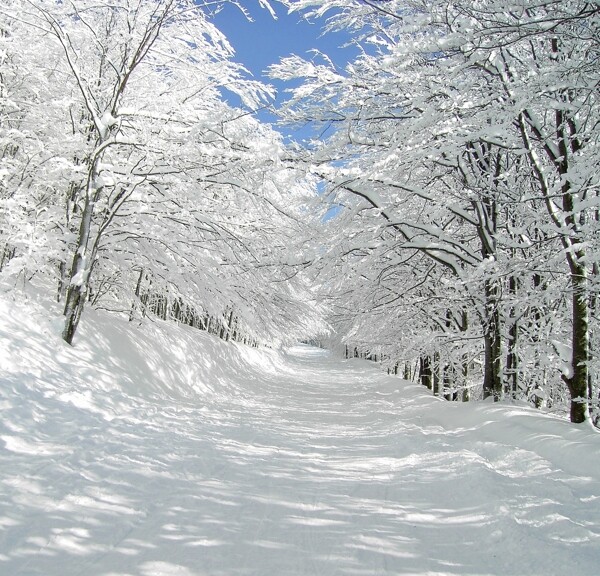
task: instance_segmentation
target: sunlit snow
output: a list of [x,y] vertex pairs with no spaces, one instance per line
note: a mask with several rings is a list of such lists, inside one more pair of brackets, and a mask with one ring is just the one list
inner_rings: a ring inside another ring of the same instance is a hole
[[522,406],[449,403],[430,397],[421,387],[381,373],[373,363],[340,359],[324,351],[301,345],[286,351],[259,350],[221,342],[199,331],[160,322],[133,324],[118,316],[89,310],[74,349],[60,341],[58,310],[47,311],[34,301],[26,303],[1,296],[0,307],[0,574],[15,576],[140,576],[447,575],[597,574],[600,566],[600,436],[589,427],[580,427]]

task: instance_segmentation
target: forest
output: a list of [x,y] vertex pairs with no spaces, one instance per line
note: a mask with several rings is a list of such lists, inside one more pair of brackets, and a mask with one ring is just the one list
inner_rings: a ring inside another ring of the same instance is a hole
[[[3,291],[38,290],[62,306],[62,340],[76,346],[79,323],[89,308],[108,310],[139,323],[153,317],[184,323],[251,346],[274,347],[300,341],[316,342],[347,356],[372,359],[384,370],[419,382],[447,401],[521,401],[580,423],[600,423],[599,330],[600,293],[600,5],[578,0],[407,0],[252,0],[4,0],[0,9],[0,280]],[[293,55],[272,63],[269,74],[290,87],[275,107],[273,87],[254,78],[236,60],[232,46],[212,20],[226,3],[249,15],[277,4],[321,24],[324,34],[346,30],[358,56],[340,66],[325,54]],[[284,137],[288,127],[305,127],[313,136],[299,143]],[[279,119],[273,126],[261,119],[258,111],[268,107]]]

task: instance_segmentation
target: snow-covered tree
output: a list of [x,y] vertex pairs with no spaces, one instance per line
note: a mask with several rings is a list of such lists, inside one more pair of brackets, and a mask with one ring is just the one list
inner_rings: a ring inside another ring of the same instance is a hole
[[[320,139],[315,141],[307,162],[329,185],[334,201],[350,209],[351,217],[343,219],[349,237],[366,224],[373,233],[368,245],[361,238],[354,250],[367,250],[356,291],[361,289],[368,270],[383,263],[378,248],[393,239],[393,250],[402,255],[393,267],[403,267],[417,251],[450,274],[452,289],[439,285],[431,294],[432,316],[438,315],[437,300],[452,293],[453,300],[445,303],[451,317],[465,305],[474,310],[483,340],[484,394],[499,398],[518,374],[519,333],[528,330],[527,342],[554,350],[553,370],[560,370],[571,395],[571,419],[577,423],[587,419],[589,392],[589,337],[590,275],[594,274],[599,157],[598,151],[598,7],[586,2],[517,2],[510,6],[493,0],[457,4],[445,1],[299,0],[288,4],[313,16],[328,16],[327,27],[350,29],[363,52],[342,71],[326,58],[320,62],[291,57],[273,67],[273,74],[284,79],[301,78],[305,81],[295,89],[281,115],[287,123],[311,121],[319,126]],[[571,317],[552,324],[553,340],[550,347],[534,299],[551,300],[545,310],[563,310],[564,291],[572,293]],[[428,267],[415,270],[415,285]],[[517,308],[524,311],[517,322]]]
[[[54,276],[65,311],[64,339],[71,343],[86,301],[127,310],[141,297],[157,296],[173,305],[183,300],[200,314],[229,317],[234,308],[237,321],[256,336],[275,337],[293,333],[303,323],[288,315],[288,305],[302,311],[307,320],[300,331],[312,330],[318,319],[303,277],[289,272],[293,264],[303,260],[294,250],[300,251],[309,215],[299,206],[313,188],[287,165],[281,136],[252,117],[251,112],[270,95],[270,88],[248,79],[242,67],[234,62],[232,48],[208,17],[219,4],[180,0],[53,1],[17,0],[0,13],[9,34],[2,71],[21,75],[7,78],[5,90],[28,90],[18,99],[5,98],[0,104],[7,111],[14,100],[22,109],[18,135],[5,130],[4,138],[13,142],[28,128],[33,150],[20,161],[22,176],[14,166],[5,168],[6,193],[4,237],[5,251],[19,246],[12,263],[13,270],[33,269],[37,275]],[[19,243],[23,230],[35,230]],[[227,98],[241,102],[237,108],[227,102]]]

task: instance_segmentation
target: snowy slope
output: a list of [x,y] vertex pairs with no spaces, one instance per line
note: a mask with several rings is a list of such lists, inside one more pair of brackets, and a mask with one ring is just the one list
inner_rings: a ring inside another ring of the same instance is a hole
[[385,375],[367,362],[338,360],[317,349],[299,346],[285,352],[252,349],[223,343],[197,331],[158,322],[133,325],[113,315],[88,312],[74,349],[60,342],[58,320],[35,303],[21,304],[3,295],[0,304],[0,574],[8,576],[147,576],[442,575],[600,574],[600,434],[521,407],[486,404],[450,404],[430,397],[419,387]]

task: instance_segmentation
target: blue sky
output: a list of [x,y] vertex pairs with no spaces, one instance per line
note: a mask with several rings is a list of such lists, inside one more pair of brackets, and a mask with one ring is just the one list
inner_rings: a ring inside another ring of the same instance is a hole
[[[278,100],[285,98],[285,84],[268,78],[265,73],[267,67],[292,54],[308,58],[312,57],[310,50],[317,49],[326,54],[337,64],[343,67],[348,60],[356,56],[356,48],[342,48],[350,39],[349,35],[341,32],[324,35],[322,28],[326,22],[322,19],[310,22],[306,21],[299,13],[288,14],[284,7],[275,2],[271,3],[277,15],[276,21],[267,10],[259,8],[259,0],[246,1],[243,5],[247,6],[253,21],[249,21],[235,6],[227,5],[213,20],[215,24],[226,36],[236,52],[235,60],[241,63],[252,73],[255,78],[274,85],[278,91]],[[292,129],[279,125],[278,130],[283,134],[286,140],[306,141],[315,135],[311,126]],[[262,121],[273,122],[277,119],[264,110],[257,115]],[[337,209],[333,208],[326,218],[331,218]]]
[[249,23],[240,10],[228,4],[213,20],[219,29],[226,35],[236,52],[236,60],[244,65],[256,78],[275,85],[280,93],[284,86],[267,78],[263,73],[269,65],[277,62],[280,58],[293,54],[310,58],[310,50],[315,48],[327,54],[335,62],[343,66],[355,52],[352,48],[340,48],[350,38],[342,33],[322,35],[322,28],[324,21],[307,22],[297,13],[289,15],[284,7],[274,2],[273,5],[278,17],[275,21],[268,11],[260,8],[258,0],[244,2],[254,21]]

